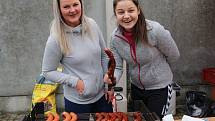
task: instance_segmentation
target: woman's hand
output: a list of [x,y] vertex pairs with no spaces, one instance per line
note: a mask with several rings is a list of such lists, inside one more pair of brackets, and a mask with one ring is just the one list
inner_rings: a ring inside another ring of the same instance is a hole
[[108,84],[112,84],[112,82],[107,73],[106,73],[104,77],[104,82]]
[[82,95],[84,90],[84,84],[83,80],[78,80],[76,87],[76,88],[80,95]]
[[112,102],[112,100],[114,96],[114,90],[112,88],[109,92],[108,90],[105,94],[105,97],[108,102],[108,103]]
[[[107,101],[108,99],[108,102],[112,102],[112,99],[114,95],[114,90],[112,89],[110,90],[106,89],[105,92],[105,97]],[[104,77],[104,82],[107,84],[112,84],[112,82],[107,73],[106,73]]]

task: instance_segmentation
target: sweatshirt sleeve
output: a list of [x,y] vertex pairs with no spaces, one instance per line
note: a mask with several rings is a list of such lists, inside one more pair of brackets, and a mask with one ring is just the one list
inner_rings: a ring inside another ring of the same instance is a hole
[[72,87],[75,87],[79,78],[74,76],[69,76],[71,75],[67,74],[57,71],[57,69],[63,56],[62,52],[61,51],[60,47],[58,43],[54,38],[50,36],[47,41],[44,53],[42,65],[42,73],[45,78],[52,81],[57,83],[64,84],[68,85]]
[[176,61],[180,56],[180,54],[178,48],[169,31],[164,28],[163,26],[158,23],[156,23],[154,27],[155,27],[155,32],[157,40],[157,45],[156,45],[158,48],[163,54],[166,58],[168,63],[171,65],[172,65],[172,63]]
[[105,53],[104,49],[107,47],[106,44],[106,42],[105,41],[102,33],[101,30],[95,21],[93,19],[93,22],[97,30],[99,38],[99,42],[101,49],[101,62],[103,70],[103,74],[107,73],[108,67],[108,62],[109,60],[106,54]]
[[105,53],[104,49],[107,47],[105,42],[101,31],[100,30],[99,28],[99,35],[101,50],[101,62],[103,70],[104,75],[107,71],[108,69],[108,62],[109,60],[106,54]]
[[116,43],[114,41],[114,36],[113,38],[114,34],[113,32],[111,39],[110,46],[110,47],[114,55],[115,60],[116,62],[116,66],[115,70],[114,75],[116,79],[117,84],[118,83],[122,75],[123,71],[123,60],[119,54],[117,50]]

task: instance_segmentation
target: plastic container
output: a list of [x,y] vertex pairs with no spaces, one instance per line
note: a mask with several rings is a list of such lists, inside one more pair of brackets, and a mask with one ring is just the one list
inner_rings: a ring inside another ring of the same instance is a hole
[[202,76],[203,80],[213,85],[215,85],[215,68],[206,68],[202,70]]
[[127,99],[123,93],[121,92],[115,92],[114,94],[116,99],[116,103],[113,107],[113,111],[116,112],[114,111],[121,112],[127,112]]

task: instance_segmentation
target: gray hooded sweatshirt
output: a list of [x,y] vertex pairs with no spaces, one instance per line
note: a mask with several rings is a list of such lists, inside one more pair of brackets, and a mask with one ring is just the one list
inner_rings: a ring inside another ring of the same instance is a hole
[[179,58],[180,54],[178,49],[169,31],[165,29],[164,28],[164,27],[157,22],[148,20],[146,20],[147,26],[148,40],[152,47],[145,45],[141,42],[136,45],[136,58],[137,62],[133,61],[130,45],[128,44],[128,40],[122,35],[122,31],[118,28],[113,32],[112,36],[111,45],[110,45],[115,57],[116,61],[116,67],[115,72],[116,80],[119,80],[122,74],[123,69],[123,60],[125,60],[128,66],[128,73],[131,83],[141,89],[145,88],[146,90],[163,88],[172,83],[173,75],[170,67],[173,63],[175,61]]
[[[90,26],[91,34],[92,32],[92,37],[87,36],[82,34],[82,26],[80,25],[74,28],[66,26],[65,30],[70,40],[71,51],[68,55],[64,55],[61,51],[60,46],[57,40],[50,34],[50,35],[46,44],[43,60],[42,66],[42,70],[43,74],[46,78],[46,79],[51,80],[58,83],[63,84],[65,98],[75,103],[80,104],[86,104],[93,103],[99,100],[104,94],[104,89],[103,91],[104,83],[103,78],[107,64],[106,57],[103,50],[106,46],[101,32],[98,26],[94,20],[90,18],[86,18]],[[83,80],[84,84],[84,90],[83,95],[79,95],[79,94],[75,87],[79,79]],[[63,72],[57,72],[57,68],[61,62],[63,68]]]

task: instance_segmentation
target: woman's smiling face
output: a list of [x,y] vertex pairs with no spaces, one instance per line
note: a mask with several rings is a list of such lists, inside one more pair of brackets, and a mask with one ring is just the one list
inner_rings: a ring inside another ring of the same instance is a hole
[[137,7],[132,1],[133,0],[121,0],[123,1],[119,1],[116,6],[115,10],[116,20],[117,18],[117,23],[122,26],[125,30],[126,31],[132,31],[133,28],[137,22],[138,18],[138,16],[140,13],[139,9]]
[[60,10],[65,23],[70,26],[73,27],[74,27],[78,26],[81,22],[82,10],[82,6],[80,0],[60,0]]

